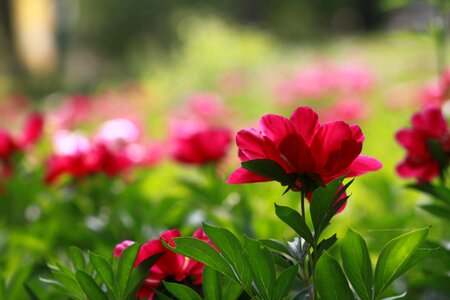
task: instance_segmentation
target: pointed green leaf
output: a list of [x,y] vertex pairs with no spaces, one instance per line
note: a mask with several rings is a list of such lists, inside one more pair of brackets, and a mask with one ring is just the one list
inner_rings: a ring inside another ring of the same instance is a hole
[[420,208],[435,216],[446,220],[450,220],[450,205],[449,207],[445,207],[441,205],[429,204],[424,204],[426,205],[421,205]]
[[222,299],[231,300],[235,300],[239,298],[239,297],[242,293],[243,289],[240,284],[239,284],[235,281],[231,280],[227,278],[224,278],[225,282],[222,295]]
[[407,292],[405,292],[399,295],[385,298],[381,299],[383,300],[392,300],[404,298],[407,294]]
[[251,284],[251,272],[246,258],[243,253],[244,251],[241,244],[237,238],[231,232],[226,229],[203,224],[203,228],[207,236],[220,251],[225,258],[228,262],[236,271],[238,275],[243,286],[246,287]]
[[265,246],[269,248],[273,251],[275,251],[283,254],[290,255],[290,253],[289,249],[286,245],[279,241],[274,239],[260,239],[260,242]]
[[69,248],[69,255],[71,259],[72,263],[76,270],[84,270],[85,266],[85,258],[82,252],[78,247],[72,246],[70,247]]
[[213,268],[231,279],[237,281],[239,284],[239,279],[235,275],[231,267],[220,253],[209,244],[202,240],[190,237],[183,237],[181,238],[174,238],[175,247],[172,247],[163,240],[162,241],[163,245],[167,248],[174,252],[188,257],[194,259],[207,265]]
[[271,179],[279,182],[283,185],[291,185],[295,183],[296,174],[288,174],[279,164],[272,160],[268,159],[254,159],[256,160],[251,160],[243,162],[241,164],[243,168],[249,171],[257,174]]
[[109,262],[104,258],[90,251],[89,256],[90,260],[93,264],[97,272],[100,276],[107,287],[109,291],[113,293],[116,298],[117,296],[116,286],[114,280],[114,274],[111,266]]
[[79,284],[88,298],[90,300],[108,300],[107,296],[100,288],[96,283],[94,279],[88,274],[82,270],[78,270],[77,272],[76,270],[76,278]]
[[132,269],[128,282],[125,294],[125,299],[129,299],[131,300],[135,299],[135,296],[145,280],[150,274],[150,269],[164,253],[159,254],[155,255],[149,257],[140,263],[139,265]]
[[316,260],[318,260],[324,251],[327,250],[332,247],[337,240],[337,235],[335,234],[330,237],[326,239],[324,239],[318,244],[317,249],[317,253],[314,253],[314,256]]
[[406,272],[424,259],[435,253],[440,249],[438,248],[418,248],[398,271],[398,274],[402,274],[406,273]]
[[293,265],[282,272],[276,280],[273,299],[277,299],[281,300],[283,299],[287,296],[293,285],[298,272],[298,265]]
[[345,191],[348,187],[353,181],[351,181],[344,186],[343,188],[339,189],[342,183],[345,178],[345,175],[328,183],[327,186],[318,188],[313,192],[310,207],[310,211],[312,220],[316,234],[318,237],[320,234],[328,224],[330,219],[335,215],[330,213],[334,206],[336,201]]
[[319,260],[316,265],[315,272],[317,290],[321,298],[321,299],[332,300],[354,300],[354,297],[343,272],[338,262],[333,258],[325,251]]
[[246,251],[248,255],[248,259],[253,276],[255,284],[260,296],[264,299],[270,299],[274,288],[276,277],[274,260],[271,252],[258,241],[246,237],[244,245]]
[[203,271],[202,282],[202,286],[205,298],[209,300],[221,300],[222,298],[222,290],[220,280],[219,273],[211,267],[205,266]]
[[[52,272],[52,273],[55,278],[64,288],[69,293],[75,298],[80,299],[84,298],[84,294],[80,286],[76,280],[73,276],[69,276],[61,272],[53,271]],[[52,283],[51,280],[41,279],[41,281]]]
[[349,229],[347,234],[343,240],[340,247],[343,266],[345,273],[356,292],[362,300],[370,300],[372,293],[372,267],[369,254],[366,243],[362,236],[350,229]]
[[415,252],[425,239],[428,233],[429,228],[425,228],[407,233],[393,239],[385,245],[381,252],[377,262],[375,273],[375,297],[382,293],[387,286],[395,279],[403,274],[409,264],[408,262],[413,256]]
[[178,299],[181,300],[201,300],[201,298],[195,291],[188,287],[188,286],[176,283],[169,282],[163,281],[164,285],[168,291]]
[[119,259],[118,268],[117,279],[119,295],[120,298],[125,295],[130,275],[134,267],[135,262],[140,249],[140,245],[136,243],[127,247],[121,254]]
[[301,215],[296,211],[290,207],[282,206],[275,204],[275,208],[276,214],[280,219],[288,225],[301,237],[311,244],[314,244],[314,239],[311,232],[308,227]]
[[450,205],[450,189],[449,189],[444,186],[437,186],[432,184],[428,182],[420,182],[422,183],[418,183],[407,185],[407,186],[423,192],[428,194],[434,197],[435,199],[440,200],[449,205]]

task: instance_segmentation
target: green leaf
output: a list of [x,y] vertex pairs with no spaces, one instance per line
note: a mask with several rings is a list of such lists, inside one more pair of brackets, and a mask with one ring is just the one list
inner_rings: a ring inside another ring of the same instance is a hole
[[[69,293],[75,298],[80,299],[84,298],[84,294],[80,286],[76,280],[73,276],[73,274],[71,274],[72,276],[67,275],[63,273],[55,271],[52,271],[52,273],[55,278],[67,291]],[[51,280],[42,279],[40,280],[48,283],[52,283]]]
[[313,192],[310,207],[310,211],[313,224],[317,238],[320,234],[328,224],[330,219],[335,215],[331,213],[332,209],[335,204],[336,200],[343,194],[348,187],[353,181],[351,181],[344,186],[343,188],[339,189],[342,183],[346,176],[341,177],[336,179],[327,184],[327,186],[318,188]]
[[354,300],[354,297],[343,272],[338,262],[333,258],[325,251],[324,253],[318,261],[316,265],[314,276],[316,277],[316,287],[321,299],[332,300]]
[[269,248],[273,251],[275,251],[283,254],[290,255],[290,253],[289,249],[286,245],[279,241],[274,239],[260,239],[260,242],[265,246]]
[[276,214],[279,218],[293,229],[297,234],[308,242],[312,245],[314,244],[314,239],[311,232],[308,227],[301,215],[296,211],[290,207],[282,206],[275,204],[275,210]]
[[205,266],[203,271],[202,282],[202,286],[205,298],[209,300],[221,300],[222,298],[222,290],[220,280],[219,273],[211,267]]
[[203,228],[207,236],[220,251],[225,258],[228,262],[236,271],[244,288],[251,285],[251,272],[246,258],[243,253],[244,251],[241,244],[237,238],[231,232],[226,229],[203,224]]
[[239,284],[235,281],[231,280],[227,278],[224,278],[226,281],[224,285],[222,296],[223,299],[230,300],[235,300],[239,298],[239,297],[242,293],[243,289],[240,284]]
[[201,297],[193,290],[187,286],[185,285],[163,281],[163,283],[167,290],[178,299],[183,300],[201,300]]
[[408,185],[406,186],[423,192],[428,194],[432,196],[436,199],[442,201],[448,205],[450,205],[450,190],[447,188],[443,186],[437,186],[432,184],[428,182],[424,182],[420,183],[417,183]]
[[114,275],[113,270],[109,262],[104,258],[94,253],[90,252],[89,255],[90,260],[93,264],[97,272],[100,276],[108,289],[114,296],[116,299],[117,297],[118,290],[117,292],[116,287],[114,280]]
[[375,272],[375,297],[382,293],[390,283],[405,272],[408,269],[413,266],[409,263],[410,258],[412,263],[416,262],[413,256],[415,252],[425,239],[428,233],[429,228],[425,228],[407,233],[391,240],[383,248],[378,259]]
[[134,267],[135,262],[140,249],[140,245],[136,243],[127,247],[121,254],[119,260],[117,276],[118,289],[119,293],[119,297],[121,298],[125,295],[130,275]]
[[337,240],[337,235],[335,234],[330,237],[326,239],[324,239],[318,244],[317,249],[317,253],[314,253],[314,256],[316,260],[318,260],[324,251],[327,250],[332,247]]
[[381,299],[383,300],[392,300],[404,298],[407,294],[407,292],[405,292],[399,295],[385,298]]
[[449,208],[448,208],[441,205],[429,204],[425,204],[427,205],[420,205],[420,208],[437,217],[450,221],[450,205]]
[[246,237],[244,245],[246,251],[248,255],[248,259],[252,273],[254,278],[254,282],[258,291],[260,296],[264,299],[270,299],[273,293],[273,289],[275,284],[276,277],[274,260],[271,252],[258,241]]
[[96,283],[94,279],[88,274],[82,270],[78,270],[75,275],[78,282],[81,287],[88,298],[88,299],[93,300],[108,300],[107,296],[100,288]]
[[444,150],[442,144],[438,140],[430,139],[431,140],[427,140],[427,149],[433,158],[438,161],[439,167],[440,172],[441,172],[447,168],[449,164],[449,160],[447,155]]
[[85,258],[82,252],[78,247],[72,246],[70,247],[69,248],[69,255],[73,265],[76,270],[84,270],[85,266]]
[[162,241],[163,245],[167,248],[174,252],[188,257],[196,260],[205,264],[213,268],[231,279],[237,281],[239,284],[239,279],[235,275],[231,267],[221,254],[209,244],[202,240],[196,238],[188,237],[182,237],[178,238],[173,238],[174,244],[175,242],[175,247],[172,247],[163,240]]
[[24,289],[25,289],[30,300],[39,300],[39,298],[33,290],[28,284],[24,284]]
[[132,269],[128,282],[127,287],[125,293],[125,299],[131,299],[129,300],[135,299],[136,294],[142,285],[144,281],[150,274],[150,269],[164,253],[160,253],[149,257],[142,261],[139,265]]
[[271,179],[280,182],[284,186],[288,185],[289,186],[295,184],[296,174],[288,174],[279,164],[272,160],[268,159],[254,159],[256,160],[251,160],[243,162],[241,164],[243,168],[249,171],[257,174]]
[[418,263],[424,259],[428,257],[438,251],[441,248],[418,248],[406,262],[398,272],[399,274],[403,274],[413,267]]
[[340,247],[341,256],[345,273],[356,292],[362,300],[370,300],[372,293],[372,267],[369,254],[366,243],[362,236],[350,229],[349,229],[347,234],[343,240]]
[[293,265],[282,272],[276,280],[275,284],[274,295],[274,299],[279,299],[281,300],[285,298],[288,294],[291,289],[294,282],[296,278],[298,271],[298,265]]

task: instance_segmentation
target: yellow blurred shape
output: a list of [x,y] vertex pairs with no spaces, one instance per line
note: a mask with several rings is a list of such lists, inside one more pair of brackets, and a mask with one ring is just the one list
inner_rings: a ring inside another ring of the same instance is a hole
[[37,76],[42,75],[49,75],[54,71],[56,66],[58,57],[55,38],[55,17],[53,0],[12,0],[12,13],[13,31],[16,49],[18,53],[19,58],[26,69],[32,74]]

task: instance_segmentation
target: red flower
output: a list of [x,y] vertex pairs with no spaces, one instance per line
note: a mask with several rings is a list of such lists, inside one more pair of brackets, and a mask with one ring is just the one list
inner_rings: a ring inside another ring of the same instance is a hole
[[[306,192],[310,192],[318,186],[326,184],[332,180],[344,175],[351,177],[357,176],[380,169],[382,165],[379,161],[371,157],[360,155],[364,138],[363,133],[358,125],[350,125],[341,121],[336,121],[320,124],[316,113],[310,107],[298,107],[289,119],[278,115],[269,114],[262,117],[260,123],[262,130],[252,128],[239,131],[236,138],[237,144],[239,149],[238,154],[242,162],[258,159],[268,159],[273,161],[283,168],[286,173],[297,175],[297,186],[291,187],[305,186]],[[270,181],[271,179],[249,171],[242,167],[231,174],[227,182],[233,184]]]
[[430,181],[439,175],[440,168],[438,158],[434,157],[430,151],[429,142],[433,141],[437,142],[440,147],[442,152],[447,156],[447,161],[450,153],[450,142],[449,129],[446,120],[445,120],[439,107],[435,106],[429,106],[422,111],[415,114],[411,117],[412,128],[404,128],[397,132],[396,137],[397,141],[407,150],[407,156],[397,167],[397,171],[400,176],[405,178],[414,177],[421,181]]
[[44,123],[42,115],[37,113],[32,113],[26,121],[25,125],[21,134],[17,137],[12,136],[11,134],[4,130],[0,129],[0,167],[3,167],[3,171],[8,170],[10,171],[3,173],[9,173],[11,170],[12,158],[16,153],[27,150],[31,146],[41,137],[43,131],[43,127]]
[[446,69],[443,73],[438,82],[433,82],[426,86],[422,92],[422,101],[424,105],[440,105],[444,102],[450,98],[450,69]]
[[[142,245],[139,251],[138,256],[135,262],[135,267],[151,256],[163,253],[163,254],[150,269],[151,273],[135,296],[139,298],[146,297],[151,300],[154,295],[154,291],[167,277],[171,277],[174,281],[198,285],[202,283],[202,275],[204,264],[184,256],[175,253],[164,247],[161,241],[163,238],[166,243],[174,246],[172,238],[181,237],[180,233],[178,229],[172,229],[161,234],[160,239],[150,241]],[[116,246],[114,250],[114,256],[119,257],[126,248],[135,242],[126,240]],[[193,237],[203,240],[211,244],[211,243],[200,227],[193,235]]]
[[172,157],[179,162],[202,165],[211,162],[215,162],[221,159],[226,155],[230,145],[231,139],[231,130],[227,128],[221,127],[219,128],[211,126],[203,122],[192,120],[174,120],[171,125],[171,135],[169,139],[169,152]]

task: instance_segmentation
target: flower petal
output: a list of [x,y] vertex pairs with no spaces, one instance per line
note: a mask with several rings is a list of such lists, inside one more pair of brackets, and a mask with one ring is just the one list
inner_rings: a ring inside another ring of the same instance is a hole
[[277,146],[284,137],[289,134],[296,132],[291,124],[290,120],[282,116],[273,114],[269,114],[262,117],[260,121],[260,125],[262,128],[265,135]]
[[290,118],[290,120],[297,133],[302,136],[307,145],[310,145],[313,138],[316,132],[319,127],[319,119],[317,113],[313,111],[310,107],[300,107],[295,110]]
[[229,184],[253,183],[256,182],[264,182],[271,181],[271,179],[262,176],[255,173],[249,171],[241,167],[234,171],[229,177],[226,182]]
[[[281,142],[279,146],[279,150],[282,158],[292,170],[293,172],[300,173],[310,173],[314,172],[316,164],[312,156],[309,148],[306,144],[302,137],[298,134],[290,134],[284,138]],[[291,170],[285,170],[289,172]]]
[[359,155],[353,162],[350,166],[350,171],[348,175],[348,177],[352,177],[357,176],[364,174],[368,172],[376,171],[382,168],[382,163],[376,159],[369,156],[367,156]]

